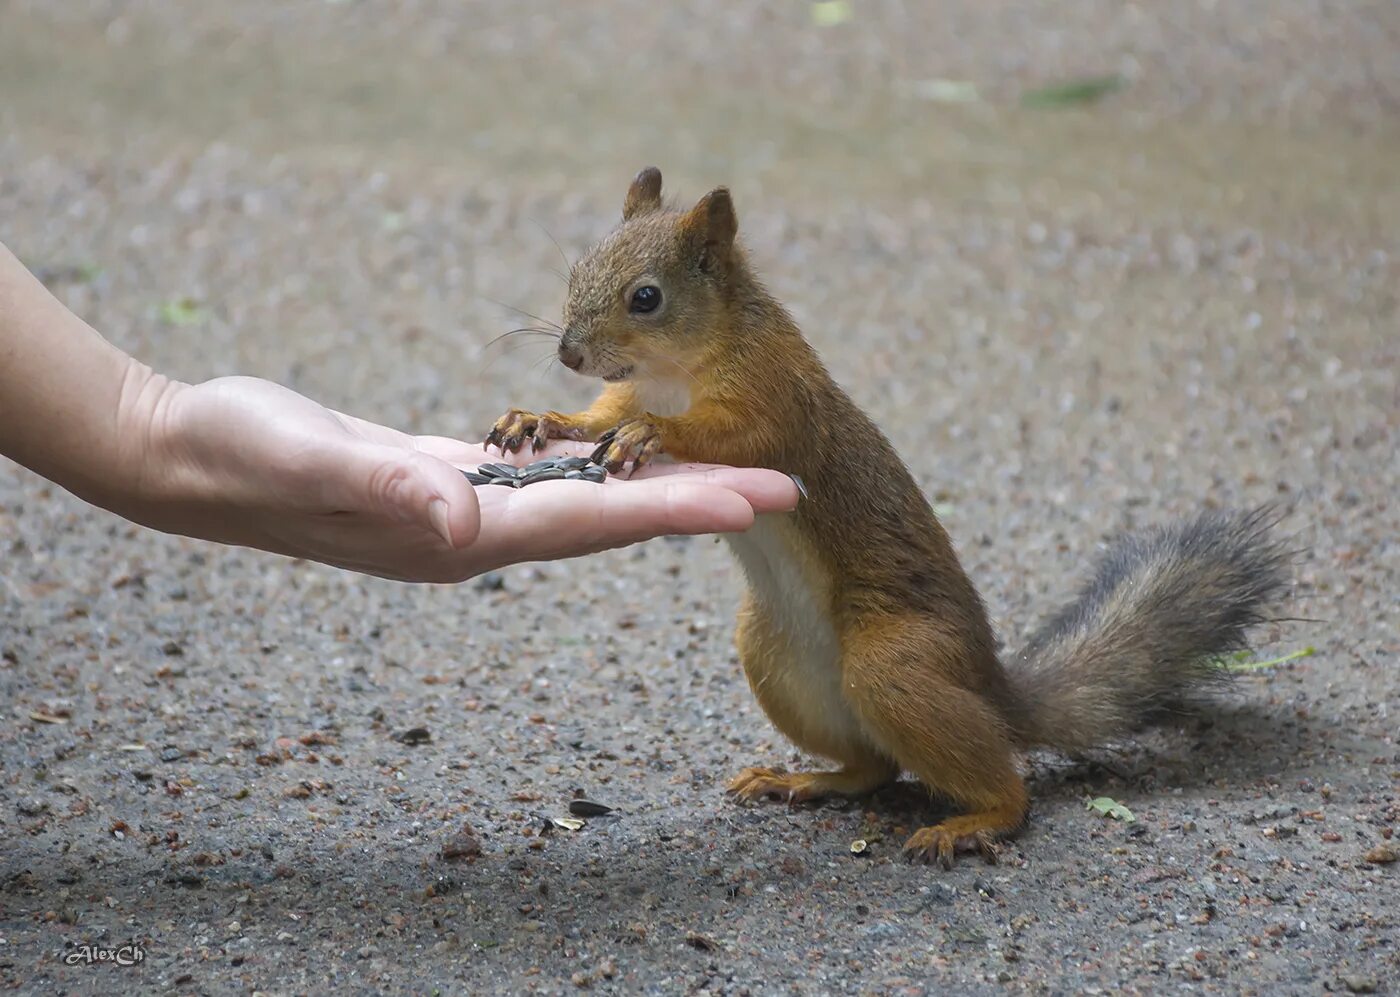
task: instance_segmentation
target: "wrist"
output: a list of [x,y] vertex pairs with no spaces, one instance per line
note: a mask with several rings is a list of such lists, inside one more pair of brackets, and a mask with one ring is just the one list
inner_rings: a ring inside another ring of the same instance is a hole
[[199,498],[198,478],[181,456],[178,410],[180,398],[190,386],[160,374],[133,359],[127,358],[118,398],[111,451],[114,465],[107,477],[103,506],[135,520],[161,529],[161,511]]

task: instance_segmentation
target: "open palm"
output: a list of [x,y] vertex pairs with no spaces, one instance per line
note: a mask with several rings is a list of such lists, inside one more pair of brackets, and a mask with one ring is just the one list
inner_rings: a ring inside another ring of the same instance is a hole
[[[156,465],[174,467],[178,484],[160,490],[185,497],[155,517],[141,517],[157,528],[304,557],[386,578],[452,583],[510,563],[571,557],[625,545],[660,535],[742,531],[750,526],[756,513],[791,509],[797,501],[796,485],[777,471],[693,465],[660,465],[646,468],[631,479],[611,478],[601,485],[578,481],[545,481],[524,489],[470,486],[457,469],[503,458],[476,445],[442,437],[413,436],[330,410],[278,384],[254,378],[231,376],[188,387],[172,400],[164,434],[167,459]],[[557,443],[546,454],[587,452],[591,446]]]

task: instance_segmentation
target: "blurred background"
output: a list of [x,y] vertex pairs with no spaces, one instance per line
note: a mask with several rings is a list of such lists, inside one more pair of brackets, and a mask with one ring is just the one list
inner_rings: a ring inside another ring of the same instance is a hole
[[[1060,599],[1106,533],[1212,506],[1280,502],[1301,553],[1288,615],[1313,621],[1262,628],[1262,655],[1318,651],[1241,679],[1243,710],[1151,733],[1100,767],[1034,769],[1035,820],[995,871],[967,862],[941,880],[899,862],[892,845],[929,810],[917,791],[850,808],[736,807],[721,788],[743,764],[802,764],[754,705],[730,646],[739,582],[727,552],[706,539],[662,541],[577,562],[518,568],[455,588],[408,587],[143,532],[88,508],[10,464],[0,468],[0,696],[17,718],[0,729],[0,983],[55,990],[96,980],[57,961],[63,943],[138,935],[151,944],[144,982],[214,990],[320,991],[330,982],[417,993],[599,987],[900,992],[933,975],[966,993],[999,983],[1148,991],[1210,977],[1229,990],[1376,989],[1393,976],[1393,882],[1359,857],[1394,823],[1400,568],[1400,3],[1308,0],[1015,0],[719,2],[0,0],[0,236],[65,302],[125,349],[185,380],[238,372],[274,378],[339,409],[402,428],[478,439],[506,406],[569,408],[597,387],[551,364],[548,342],[487,344],[529,312],[555,319],[565,298],[559,270],[618,220],[628,179],[654,163],[679,201],[728,184],[755,262],[851,394],[887,432],[933,500],[1010,645]],[[541,839],[539,818],[580,791],[622,808],[622,817]],[[1085,813],[1083,797],[1113,795],[1140,816],[1132,828]],[[444,864],[442,843],[479,834],[481,862]],[[433,741],[407,748],[392,735],[421,725]]]
[[[1357,294],[1380,293],[1366,251],[1393,238],[1400,209],[1400,12],[1386,1],[1335,6],[1304,0],[1217,3],[815,2],[760,4],[362,2],[355,0],[197,4],[136,0],[6,0],[0,14],[0,152],[5,236],[26,261],[56,268],[65,296],[121,344],[187,378],[238,370],[285,380],[344,407],[443,432],[476,433],[510,393],[587,396],[589,385],[529,368],[539,353],[497,359],[483,382],[481,345],[516,322],[503,304],[554,317],[563,301],[554,238],[571,258],[614,222],[628,177],[648,162],[662,167],[670,195],[692,199],[718,183],[734,188],[744,233],[785,297],[848,379],[902,372],[890,403],[934,406],[925,425],[946,421],[969,400],[947,390],[969,373],[1058,399],[1091,391],[1081,357],[1060,369],[1056,358],[1097,336],[1276,343],[1318,292],[1349,271]],[[1262,244],[1271,239],[1328,250],[1328,258],[1298,274]],[[1329,336],[1365,319],[1361,309],[1328,315]],[[1017,350],[985,352],[978,337],[1020,339]],[[1038,354],[1034,384],[1022,382],[1025,351]]]

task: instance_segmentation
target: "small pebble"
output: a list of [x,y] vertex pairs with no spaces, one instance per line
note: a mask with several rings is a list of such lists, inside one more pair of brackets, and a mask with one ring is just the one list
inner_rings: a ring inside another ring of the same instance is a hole
[[1381,843],[1370,849],[1364,856],[1366,862],[1374,864],[1389,864],[1400,860],[1400,850],[1393,845],[1386,843]]
[[443,860],[474,859],[482,854],[482,845],[474,830],[468,825],[464,825],[462,829],[447,839],[443,844],[440,855]]

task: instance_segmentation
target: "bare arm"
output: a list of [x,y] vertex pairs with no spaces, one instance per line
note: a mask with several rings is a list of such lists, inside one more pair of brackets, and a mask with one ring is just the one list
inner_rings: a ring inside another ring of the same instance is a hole
[[526,490],[472,489],[455,467],[490,459],[480,447],[436,437],[416,437],[339,413],[272,382],[239,376],[190,385],[161,376],[113,346],[51,295],[4,246],[0,244],[0,452],[92,503],[155,529],[302,557],[381,576],[418,581],[456,581],[508,563],[578,555],[665,534],[746,530],[756,511],[793,507],[797,491],[784,475],[762,470],[670,468],[600,487],[573,482],[546,482]]

